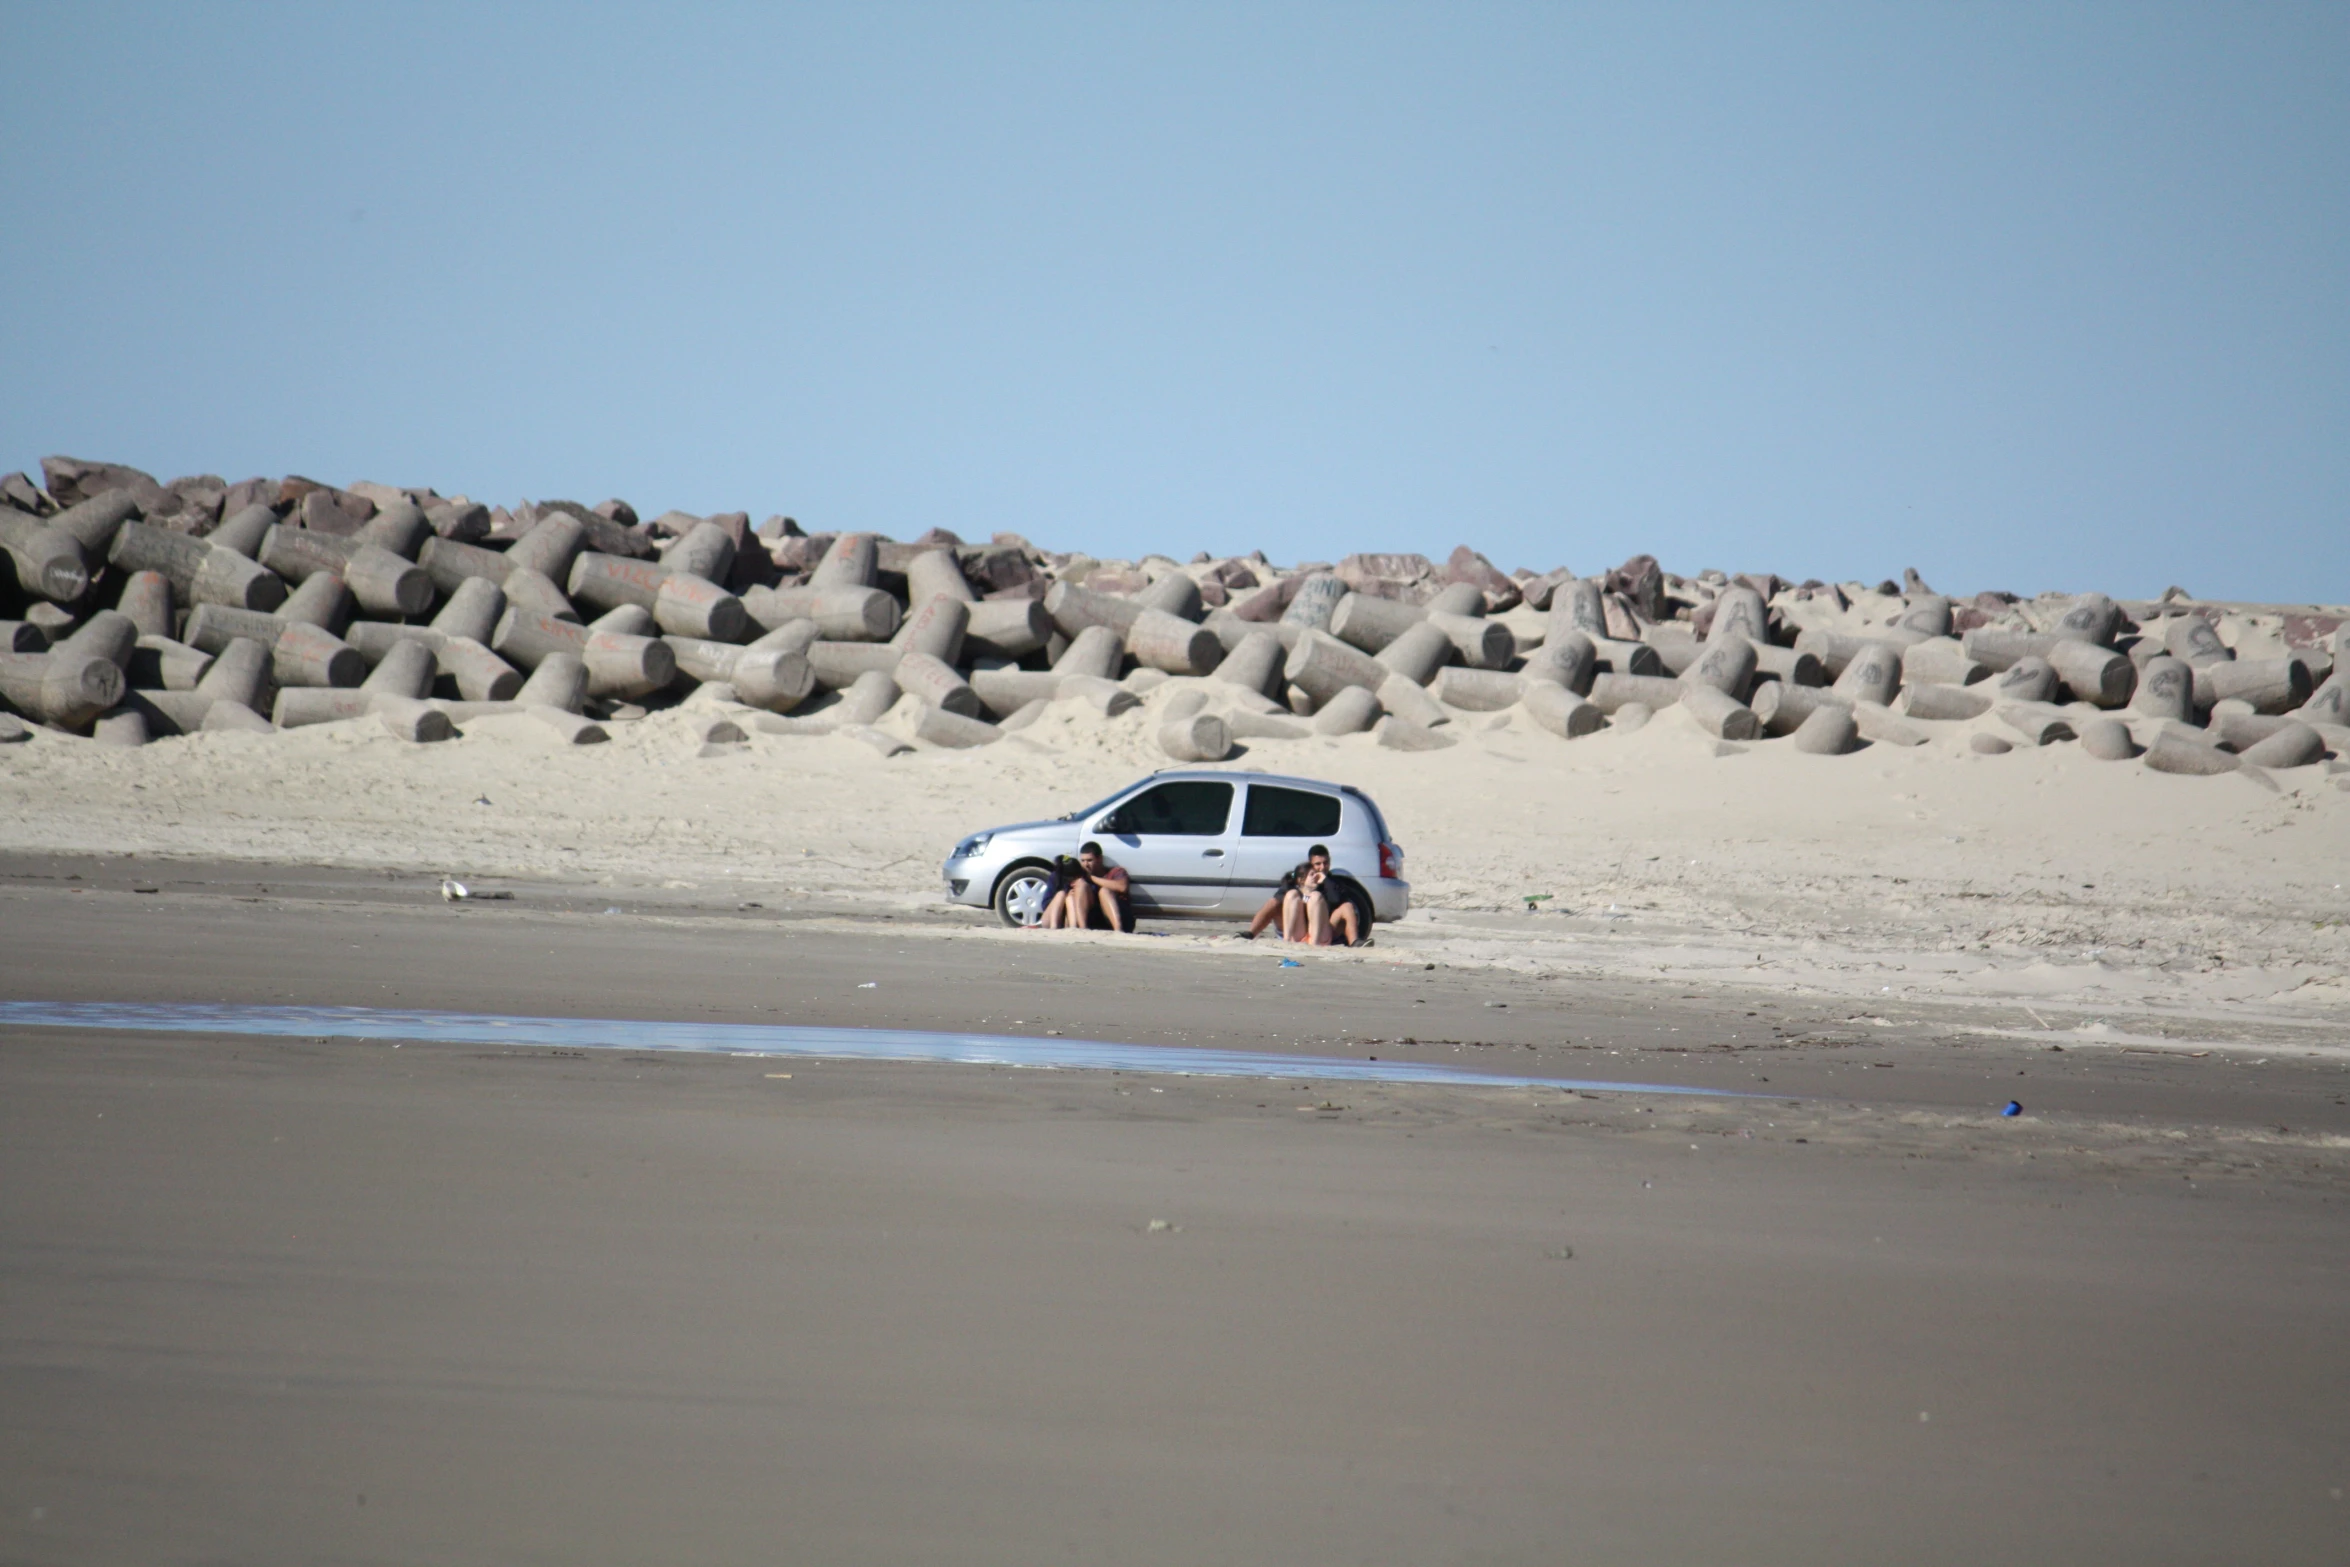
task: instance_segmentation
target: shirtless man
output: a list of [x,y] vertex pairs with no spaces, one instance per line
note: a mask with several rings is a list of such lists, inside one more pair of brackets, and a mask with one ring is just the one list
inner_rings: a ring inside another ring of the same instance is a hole
[[1122,932],[1126,927],[1124,904],[1129,888],[1128,873],[1106,861],[1098,842],[1087,841],[1080,849],[1075,872],[1048,904],[1042,922],[1043,928],[1081,930],[1091,927],[1097,911],[1103,920],[1102,928]]

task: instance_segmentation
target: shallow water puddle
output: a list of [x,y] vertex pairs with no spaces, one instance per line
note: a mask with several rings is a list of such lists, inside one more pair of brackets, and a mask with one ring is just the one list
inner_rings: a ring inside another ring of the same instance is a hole
[[386,1009],[200,1004],[61,1003],[0,1001],[0,1027],[39,1027],[687,1052],[730,1055],[942,1062],[1044,1069],[1105,1070],[1190,1076],[1368,1081],[1736,1098],[1755,1097],[1734,1091],[1657,1084],[1483,1073],[1432,1065],[1000,1035],[879,1029],[530,1017]]

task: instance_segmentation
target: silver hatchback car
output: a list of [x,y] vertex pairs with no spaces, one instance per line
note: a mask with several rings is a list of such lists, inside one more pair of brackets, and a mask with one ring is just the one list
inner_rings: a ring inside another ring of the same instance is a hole
[[1332,852],[1332,890],[1359,906],[1365,924],[1397,921],[1408,911],[1410,887],[1402,878],[1402,855],[1373,801],[1357,788],[1313,779],[1211,770],[1175,769],[1155,773],[1086,808],[1056,818],[976,832],[958,843],[943,867],[950,902],[994,908],[1008,926],[1038,923],[1055,886],[1054,862],[1093,840],[1130,878],[1130,902],[1136,917],[1249,918],[1270,897],[1281,876],[1321,843]]

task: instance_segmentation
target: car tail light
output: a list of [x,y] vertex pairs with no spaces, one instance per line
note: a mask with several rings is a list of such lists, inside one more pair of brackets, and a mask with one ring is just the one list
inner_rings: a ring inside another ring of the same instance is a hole
[[1403,852],[1399,846],[1390,842],[1382,842],[1379,846],[1379,874],[1382,879],[1400,879],[1402,872]]

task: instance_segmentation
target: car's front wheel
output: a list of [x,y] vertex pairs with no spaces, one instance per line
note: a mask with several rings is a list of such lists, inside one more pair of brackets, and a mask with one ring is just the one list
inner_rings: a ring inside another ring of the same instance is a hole
[[1016,928],[1034,927],[1040,923],[1053,893],[1053,875],[1049,868],[1041,865],[1023,865],[1014,868],[1001,879],[995,890],[994,907],[1005,925]]

